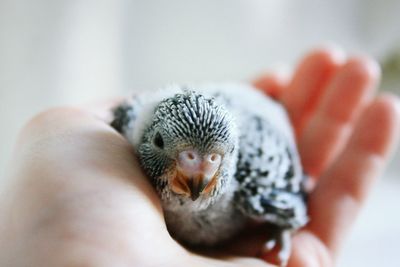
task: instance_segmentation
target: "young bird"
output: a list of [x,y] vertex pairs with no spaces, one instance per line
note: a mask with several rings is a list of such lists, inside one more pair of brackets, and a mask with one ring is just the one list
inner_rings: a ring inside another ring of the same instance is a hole
[[276,226],[275,234],[267,244],[265,249],[279,246],[280,250],[278,255],[282,266],[286,265],[290,255],[290,243],[291,233],[306,224],[308,220],[303,187],[304,177],[291,126],[285,110],[281,105],[250,86],[241,84],[225,84],[201,86],[194,89],[185,87],[173,86],[160,91],[140,94],[127,101],[113,110],[114,118],[112,126],[126,137],[134,147],[143,168],[160,197],[167,226],[172,236],[184,244],[212,246],[228,240],[240,231],[250,221],[272,224]]

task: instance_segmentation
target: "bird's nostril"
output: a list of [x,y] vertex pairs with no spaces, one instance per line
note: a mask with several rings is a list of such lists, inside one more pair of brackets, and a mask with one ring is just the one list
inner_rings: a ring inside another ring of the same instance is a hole
[[210,158],[210,161],[213,162],[215,161],[217,157],[216,154],[212,154]]
[[221,157],[219,154],[214,153],[212,154],[207,157],[207,161],[212,164],[216,164],[220,161]]
[[194,160],[195,159],[195,155],[191,152],[188,152],[187,156],[189,160]]
[[199,159],[200,159],[198,155],[195,151],[187,150],[179,153],[178,160],[179,163],[181,167],[185,169],[189,168],[191,169],[198,165],[199,163]]
[[197,151],[193,150],[186,150],[180,152],[177,159],[177,166],[182,174],[190,178],[190,177],[199,176],[210,177],[214,176],[219,167],[221,163],[221,155],[217,153],[213,153],[202,155],[200,155]]

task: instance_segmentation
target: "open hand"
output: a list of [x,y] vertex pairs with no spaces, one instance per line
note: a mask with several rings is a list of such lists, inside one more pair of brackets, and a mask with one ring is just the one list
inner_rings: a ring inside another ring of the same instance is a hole
[[[0,266],[10,267],[30,266],[88,266],[93,267],[114,266],[272,266],[255,256],[264,240],[264,236],[253,233],[236,241],[224,251],[213,256],[198,255],[185,249],[170,237],[165,225],[158,197],[142,173],[127,141],[109,126],[109,103],[83,108],[59,108],[50,110],[35,117],[25,126],[19,137],[0,198]],[[313,52],[302,61],[291,79],[286,81],[273,74],[262,77],[254,84],[260,88],[280,99],[287,108],[296,130],[299,147],[305,170],[315,178],[309,200],[310,224],[295,235],[292,255],[289,266],[294,267],[332,266],[343,240],[377,177],[384,167],[399,134],[400,112],[397,98],[387,95],[375,97],[374,92],[380,71],[375,63],[365,58],[353,58],[345,59],[332,50],[319,50]]]

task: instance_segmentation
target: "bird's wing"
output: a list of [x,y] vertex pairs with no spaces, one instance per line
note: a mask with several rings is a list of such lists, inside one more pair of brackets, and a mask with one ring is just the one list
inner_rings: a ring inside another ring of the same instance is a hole
[[134,130],[136,129],[135,124],[137,123],[142,106],[137,96],[133,96],[125,101],[119,105],[113,108],[112,112],[113,114],[113,121],[111,122],[111,126],[123,135],[133,144],[133,137],[136,131]]
[[264,118],[253,114],[248,114],[246,119],[242,120],[242,129],[239,147],[239,155],[235,177],[239,183],[239,187],[235,195],[235,200],[240,210],[250,217],[259,221],[264,221],[272,223],[282,227],[295,229],[304,225],[307,221],[307,216],[304,191],[303,189],[304,177],[300,163],[300,159],[297,153],[296,147],[290,142],[275,128]]
[[126,101],[127,102],[124,102],[118,106],[114,107],[112,111],[113,115],[113,119],[111,123],[111,126],[119,132],[122,133],[126,132],[130,126],[131,125],[132,125],[137,117],[137,115],[134,109],[132,104]]

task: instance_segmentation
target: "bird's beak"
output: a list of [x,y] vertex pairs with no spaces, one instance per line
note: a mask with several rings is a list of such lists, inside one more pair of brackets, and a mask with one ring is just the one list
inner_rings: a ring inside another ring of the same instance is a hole
[[192,178],[188,180],[188,186],[190,190],[190,196],[193,201],[195,201],[203,192],[207,185],[209,184],[210,180],[211,179],[206,178],[203,176],[197,176],[199,177]]
[[215,186],[217,181],[216,174],[212,177],[206,177],[202,175],[198,175],[194,177],[190,177],[183,175],[179,170],[177,174],[172,179],[172,190],[176,193],[181,195],[185,195],[189,197],[194,201],[198,199],[201,195],[205,194],[210,193]]
[[176,193],[185,195],[189,197],[194,201],[199,198],[200,195],[210,193],[217,183],[217,175],[216,175],[221,163],[221,156],[218,154],[208,154],[201,156],[193,150],[185,151],[180,153],[177,162],[177,171],[171,182],[172,190]]

